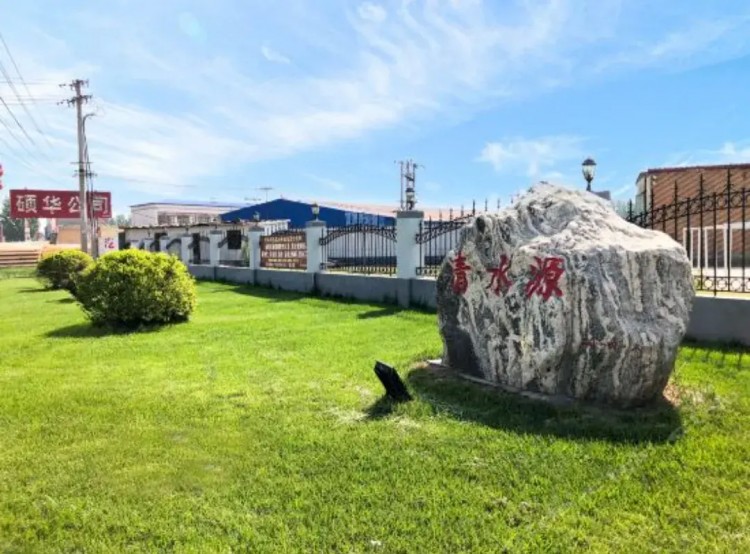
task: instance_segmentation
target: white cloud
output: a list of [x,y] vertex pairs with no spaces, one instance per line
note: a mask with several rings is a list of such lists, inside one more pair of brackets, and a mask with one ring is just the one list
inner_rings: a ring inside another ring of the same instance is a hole
[[369,2],[365,2],[360,4],[357,10],[358,15],[364,20],[376,23],[382,23],[387,17],[387,12],[383,6]]
[[745,163],[750,162],[750,140],[737,142],[729,141],[723,143],[720,147],[713,149],[701,149],[691,152],[685,152],[675,153],[666,160],[664,164],[665,167],[680,167],[698,165],[723,164]]
[[322,177],[313,174],[307,173],[304,176],[330,190],[339,192],[344,190],[347,187],[339,181],[330,178]]
[[290,64],[291,60],[279,52],[264,44],[261,48],[261,53],[265,59],[271,62],[283,64]]
[[184,12],[179,15],[178,22],[178,26],[183,33],[189,37],[197,41],[204,42],[207,37],[203,27],[195,15],[189,12]]
[[478,161],[490,163],[497,172],[504,173],[521,171],[530,178],[560,181],[563,177],[563,173],[551,170],[560,162],[577,160],[583,156],[582,138],[568,135],[557,135],[532,139],[516,138],[500,142],[491,142],[486,144],[478,157]]
[[[381,5],[366,1],[347,17],[345,26],[327,10],[307,8],[305,3],[284,4],[271,22],[275,9],[263,10],[261,21],[237,18],[235,8],[201,16],[198,9],[173,17],[181,33],[164,33],[164,19],[152,15],[170,11],[160,3],[107,4],[107,11],[50,14],[55,23],[41,31],[32,19],[10,18],[6,36],[26,76],[44,81],[37,94],[61,96],[66,93],[55,86],[76,76],[89,77],[96,102],[103,98],[104,113],[90,122],[89,138],[92,160],[103,187],[113,183],[160,195],[195,186],[199,192],[209,179],[220,181],[230,170],[256,162],[286,157],[406,124],[424,127],[425,122],[470,114],[501,99],[564,86],[574,79],[587,78],[600,61],[607,70],[623,71],[628,63],[611,63],[637,43],[663,66],[707,47],[706,42],[681,41],[671,35],[692,27],[677,23],[665,31],[641,38],[622,26],[620,11],[639,9],[615,0],[550,0],[513,4],[474,0],[411,0],[388,12]],[[570,173],[555,165],[573,158],[578,169],[581,143],[576,137],[557,136],[488,143],[479,157],[501,172],[514,168],[536,177]],[[50,104],[39,108],[54,147],[46,151],[52,162],[26,156],[23,176],[6,164],[7,183],[12,175],[21,184],[72,182],[70,163],[76,155],[73,112]],[[290,71],[279,77],[269,78],[268,65],[245,54],[256,50],[258,31],[273,26],[289,57],[265,45],[260,50],[266,61],[303,67],[305,71]],[[723,20],[715,18],[709,47],[721,46]],[[745,20],[730,25],[731,45]],[[194,38],[216,37],[219,28],[225,40],[208,43]],[[742,153],[744,147],[737,145],[724,156]]]
[[612,198],[632,197],[636,192],[636,187],[634,183],[631,183],[624,185],[617,189],[612,192]]
[[618,67],[629,67],[634,68],[667,65],[671,69],[685,69],[740,56],[747,43],[747,28],[750,21],[750,15],[745,14],[740,16],[721,18],[698,18],[684,26],[672,30],[668,30],[662,35],[657,35],[650,40],[639,40],[620,52],[601,61],[593,68],[598,72],[610,72]]
[[725,142],[720,149],[715,152],[721,160],[726,163],[741,163],[750,161],[750,144],[738,145],[733,142]]

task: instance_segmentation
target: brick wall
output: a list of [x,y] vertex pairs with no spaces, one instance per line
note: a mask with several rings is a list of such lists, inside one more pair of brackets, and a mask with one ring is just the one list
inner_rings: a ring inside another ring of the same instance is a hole
[[[662,230],[693,251],[694,258],[700,250],[709,261],[717,258],[717,265],[723,266],[724,243],[729,240],[723,228],[727,222],[736,226],[731,231],[731,253],[733,266],[742,265],[743,255],[745,265],[750,265],[750,164],[743,165],[656,169],[645,172],[639,176],[639,183],[649,183],[653,193],[653,210],[646,219],[647,226]],[[691,239],[687,241],[685,229],[708,228],[708,233],[703,235],[705,244],[698,244],[699,232],[693,232]],[[700,209],[700,191],[701,181],[703,185],[703,209]],[[679,204],[675,214],[675,199]],[[744,220],[745,228],[741,228]],[[652,226],[651,215],[654,221]]]

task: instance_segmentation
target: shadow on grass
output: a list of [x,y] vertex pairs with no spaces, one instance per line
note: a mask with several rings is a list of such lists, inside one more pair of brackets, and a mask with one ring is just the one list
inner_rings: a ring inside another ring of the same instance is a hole
[[375,309],[365,312],[360,313],[356,316],[360,319],[369,319],[392,316],[404,311],[402,307],[392,306],[383,305]]
[[146,326],[135,328],[121,328],[106,326],[96,326],[90,323],[87,322],[63,327],[45,333],[45,337],[58,339],[81,338],[98,338],[110,336],[151,333],[161,330],[169,326],[168,325]]
[[[295,292],[279,290],[266,287],[249,285],[241,285],[225,283],[231,286],[231,291],[241,294],[261,299],[268,300],[272,302],[289,302],[309,298],[310,295]],[[223,287],[211,291],[216,293],[221,292],[226,292],[227,288]]]
[[387,418],[393,411],[398,403],[389,397],[384,395],[371,405],[366,411],[367,416],[365,417],[369,420],[377,420]]
[[324,295],[317,291],[311,291],[306,293],[287,291],[263,285],[240,284],[220,281],[201,281],[205,283],[218,283],[223,286],[210,291],[215,293],[220,292],[225,292],[229,285],[230,291],[274,302],[288,302],[306,299],[316,299],[334,302],[338,304],[368,307],[373,309],[356,317],[363,319],[367,319],[395,315],[403,311],[423,313],[432,315],[436,314],[436,310],[428,307],[413,305],[408,308],[403,308],[387,301],[361,300],[347,297],[332,295]]
[[738,370],[750,369],[750,348],[739,343],[700,342],[687,340],[682,344],[678,359],[687,362],[696,362],[710,364],[720,368],[734,368]]
[[[540,400],[534,400],[500,390],[493,387],[476,384],[451,375],[445,369],[419,368],[411,371],[407,378],[408,383],[419,399],[430,405],[436,413],[447,414],[459,420],[474,422],[494,428],[518,433],[588,440],[603,440],[619,443],[632,443],[651,442],[656,443],[673,442],[681,436],[681,419],[679,413],[672,404],[663,399],[653,405],[629,411],[611,409],[574,403],[558,405]],[[379,406],[378,401],[370,409],[381,417],[386,417],[389,407],[384,403]]]
[[35,293],[50,292],[54,292],[52,291],[54,290],[41,287],[39,288],[29,288],[19,289],[18,292],[21,293]]
[[59,299],[46,301],[50,303],[69,304],[77,302],[74,298],[70,297],[67,297]]

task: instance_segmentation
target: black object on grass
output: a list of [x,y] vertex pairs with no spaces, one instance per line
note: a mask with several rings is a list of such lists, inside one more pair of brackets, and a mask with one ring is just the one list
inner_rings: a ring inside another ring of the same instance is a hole
[[374,371],[385,388],[387,396],[396,401],[408,401],[412,399],[403,382],[394,368],[376,360]]

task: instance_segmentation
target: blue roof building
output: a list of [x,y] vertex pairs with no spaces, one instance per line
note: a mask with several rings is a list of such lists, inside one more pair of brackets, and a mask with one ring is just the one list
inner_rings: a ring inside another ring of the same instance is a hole
[[[314,218],[312,214],[312,203],[282,199],[277,199],[270,201],[245,207],[222,214],[221,219],[225,222],[240,220],[253,221],[255,212],[259,214],[260,220],[289,220],[289,228],[301,228]],[[395,225],[395,217],[383,213],[384,209],[368,206],[353,206],[329,204],[320,204],[319,220],[326,222],[328,227],[340,227],[355,224],[363,224],[379,226],[390,226]],[[361,211],[356,209],[361,207]]]

